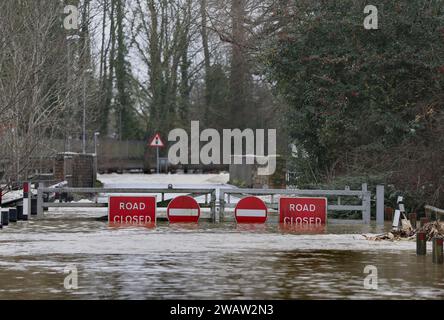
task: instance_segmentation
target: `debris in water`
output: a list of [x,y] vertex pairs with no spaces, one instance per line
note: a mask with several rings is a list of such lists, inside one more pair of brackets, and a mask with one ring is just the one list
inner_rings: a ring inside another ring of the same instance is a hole
[[444,236],[444,223],[442,222],[436,221],[428,223],[422,227],[415,230],[412,227],[409,221],[405,219],[402,219],[402,228],[399,230],[393,230],[389,232],[382,234],[370,236],[366,235],[363,235],[364,238],[371,241],[378,241],[385,240],[392,241],[407,240],[407,241],[415,239],[415,236],[418,231],[425,231],[427,241],[431,241],[434,237],[439,236]]
[[420,227],[421,231],[425,231],[426,233],[426,237],[427,241],[431,241],[434,237],[440,236],[440,237],[444,236],[444,223],[438,221],[434,221],[426,224],[421,228]]

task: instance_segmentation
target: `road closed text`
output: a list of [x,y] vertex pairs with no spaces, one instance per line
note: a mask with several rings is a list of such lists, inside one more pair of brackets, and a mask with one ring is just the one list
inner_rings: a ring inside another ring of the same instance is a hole
[[142,225],[151,224],[156,222],[156,197],[150,196],[109,196],[109,222],[113,224],[138,224]]
[[120,224],[145,224],[153,222],[150,216],[137,215],[129,216],[123,216],[115,215],[112,221],[109,222]]
[[318,217],[284,217],[283,222],[285,224],[322,224],[322,219]]
[[327,199],[323,198],[281,197],[279,201],[279,205],[280,223],[288,225],[322,225],[326,224],[327,218]]

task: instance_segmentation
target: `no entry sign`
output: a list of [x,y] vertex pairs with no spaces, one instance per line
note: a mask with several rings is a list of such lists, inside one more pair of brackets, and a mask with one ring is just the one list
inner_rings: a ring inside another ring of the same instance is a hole
[[250,196],[244,198],[240,200],[236,206],[235,211],[235,215],[237,223],[264,223],[267,219],[267,207],[265,203],[259,198]]
[[110,196],[109,201],[108,214],[109,222],[115,224],[139,224],[143,225],[156,223],[156,196]]
[[325,225],[327,220],[327,198],[289,197],[280,197],[279,203],[280,223],[292,225]]
[[168,218],[170,222],[198,222],[200,215],[200,207],[196,200],[192,197],[188,196],[178,196],[170,202],[168,206],[167,211]]

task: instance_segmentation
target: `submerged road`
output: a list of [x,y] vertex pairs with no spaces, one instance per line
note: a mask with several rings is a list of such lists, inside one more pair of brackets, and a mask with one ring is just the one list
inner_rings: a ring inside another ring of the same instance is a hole
[[[123,228],[110,228],[107,223],[92,219],[106,214],[106,208],[51,208],[44,219],[36,219],[11,225],[0,231],[0,299],[22,298],[43,299],[162,299],[166,298],[195,299],[295,299],[310,298],[333,299],[368,298],[391,299],[407,298],[422,299],[444,299],[444,267],[431,264],[431,254],[424,257],[415,256],[415,242],[366,241],[362,235],[382,232],[375,226],[329,224],[323,234],[300,234],[287,232],[274,223],[260,226],[241,226],[231,222],[216,224],[201,222],[197,225],[170,225],[166,222],[159,222],[156,228],[149,229],[137,227]],[[161,177],[132,175],[111,175],[99,177],[107,187],[151,183],[162,183]],[[172,177],[168,183],[179,183],[178,179],[186,179],[191,184],[226,184],[217,177]],[[364,287],[365,269],[368,265],[377,269],[378,285],[377,290]],[[63,285],[67,274],[74,266],[78,273],[78,289],[67,290]]]

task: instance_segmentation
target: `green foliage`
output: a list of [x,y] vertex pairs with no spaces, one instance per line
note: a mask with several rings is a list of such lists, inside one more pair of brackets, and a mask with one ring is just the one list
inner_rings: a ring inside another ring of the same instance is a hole
[[103,188],[104,186],[103,182],[99,181],[101,180],[96,180],[94,184],[94,187],[97,188]]
[[230,180],[229,183],[230,184],[239,188],[246,188],[250,187],[244,182],[246,181],[242,181],[235,179],[234,180]]
[[222,65],[217,63],[211,66],[210,65],[209,73],[206,77],[206,110],[204,110],[204,121],[207,127],[222,129],[227,127],[225,125],[229,123],[230,114],[227,112],[227,108],[229,96],[229,80]]
[[396,153],[382,168],[380,163],[372,163],[366,160],[382,154],[391,154],[392,148],[414,137],[419,141],[423,141],[418,135],[426,126],[426,122],[420,121],[423,106],[434,106],[435,110],[442,110],[442,100],[440,96],[444,86],[444,7],[441,1],[378,1],[371,3],[379,9],[379,30],[366,30],[363,26],[365,1],[347,0],[336,1],[302,1],[295,3],[293,23],[287,26],[267,53],[266,61],[269,77],[289,105],[286,111],[288,131],[291,138],[304,155],[291,160],[299,172],[300,183],[312,181],[331,181],[335,176],[349,174],[358,167],[361,175],[376,172],[389,176],[391,162],[397,158]]
[[116,15],[117,51],[116,61],[114,61],[115,67],[115,73],[117,92],[115,109],[116,109],[118,132],[122,139],[139,139],[143,138],[143,132],[141,128],[141,124],[138,120],[133,108],[134,102],[131,96],[131,89],[130,85],[131,73],[131,66],[127,59],[128,53],[125,37],[125,26],[124,22],[125,12],[125,5],[123,1],[116,1]]

